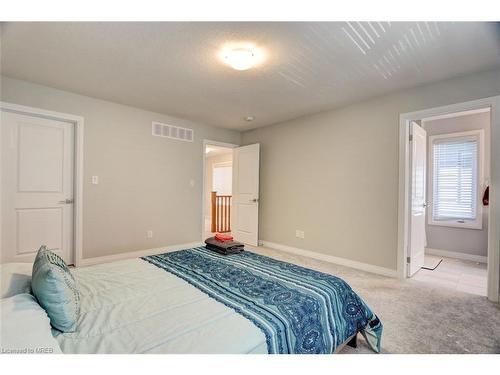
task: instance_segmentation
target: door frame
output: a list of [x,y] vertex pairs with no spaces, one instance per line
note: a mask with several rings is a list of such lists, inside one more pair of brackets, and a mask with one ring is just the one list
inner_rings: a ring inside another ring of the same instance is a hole
[[206,157],[205,150],[207,145],[211,145],[221,147],[229,148],[233,149],[239,147],[240,145],[211,140],[207,139],[203,139],[202,146],[202,156],[203,160],[202,167],[203,168],[202,175],[202,200],[201,223],[201,242],[204,243],[205,229],[204,231],[205,223],[205,217],[204,213],[206,202],[205,196],[206,174]]
[[[0,112],[2,111],[56,120],[73,124],[74,126],[74,182],[74,187],[73,228],[73,259],[76,267],[80,266],[82,262],[83,230],[83,162],[84,150],[83,146],[84,134],[84,117],[32,107],[5,102],[0,102]],[[2,247],[1,234],[1,216],[0,219],[0,252]],[[1,195],[1,180],[0,182],[0,197]],[[1,198],[0,200],[0,213],[1,211]],[[0,180],[2,175],[0,172]]]
[[499,302],[500,276],[500,196],[494,189],[500,187],[500,95],[476,100],[400,114],[399,129],[399,181],[398,204],[398,238],[397,261],[397,274],[400,279],[407,279],[407,266],[406,259],[408,252],[409,223],[411,174],[409,168],[410,149],[409,145],[410,121],[435,116],[444,115],[452,113],[480,109],[490,107],[490,128],[491,132],[490,141],[491,150],[490,161],[490,195],[489,214],[487,267],[488,279],[487,298],[494,302]]

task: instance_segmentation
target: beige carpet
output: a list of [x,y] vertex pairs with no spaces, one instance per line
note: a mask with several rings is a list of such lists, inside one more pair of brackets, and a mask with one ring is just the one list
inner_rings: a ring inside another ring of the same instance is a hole
[[[393,279],[329,263],[265,248],[259,247],[250,250],[261,254],[314,269],[341,277],[357,292],[380,318],[384,326],[382,341],[382,353],[500,353],[500,306],[490,302],[484,297],[448,289],[419,281]],[[357,350],[346,346],[341,353],[372,353],[360,335]]]

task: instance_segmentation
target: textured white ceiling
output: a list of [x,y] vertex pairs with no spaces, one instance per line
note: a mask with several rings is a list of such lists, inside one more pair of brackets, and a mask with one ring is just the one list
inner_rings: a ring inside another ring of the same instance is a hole
[[[403,88],[467,73],[500,66],[500,27],[498,23],[373,22],[293,23],[225,23],[187,23],[5,23],[2,31],[1,70],[4,75],[51,86],[70,91],[222,127],[242,130],[266,125],[331,108]],[[221,47],[230,42],[251,42],[266,52],[266,61],[257,68],[246,71],[236,71],[221,63],[217,56]],[[256,117],[252,123],[243,120],[248,114]]]

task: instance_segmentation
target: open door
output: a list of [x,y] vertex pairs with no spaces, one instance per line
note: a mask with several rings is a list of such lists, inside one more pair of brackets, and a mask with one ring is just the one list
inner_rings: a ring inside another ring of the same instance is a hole
[[232,234],[235,240],[251,245],[258,246],[258,230],[259,208],[259,158],[260,144],[254,144],[233,149],[233,189],[232,187],[233,199]]
[[426,242],[426,230],[425,226],[426,214],[426,154],[427,142],[425,130],[415,122],[411,122],[411,157],[410,161],[411,167],[411,196],[410,233],[408,255],[408,276],[414,275],[424,264],[424,258]]

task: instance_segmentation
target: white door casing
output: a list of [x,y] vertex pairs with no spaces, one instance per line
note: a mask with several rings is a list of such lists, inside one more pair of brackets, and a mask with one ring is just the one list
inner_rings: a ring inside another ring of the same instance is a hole
[[411,181],[410,223],[410,227],[409,250],[408,255],[410,259],[408,266],[408,276],[414,275],[424,264],[424,258],[426,242],[426,230],[425,226],[426,214],[426,168],[427,142],[426,131],[415,122],[411,122],[411,130],[412,140],[410,145],[411,151],[410,161]]
[[398,236],[397,269],[398,276],[402,279],[408,276],[406,258],[409,254],[410,210],[411,172],[409,162],[411,150],[408,140],[410,129],[410,122],[415,119],[420,119],[460,112],[478,110],[489,108],[491,113],[491,134],[489,139],[491,154],[490,159],[491,163],[489,184],[490,188],[490,199],[488,213],[489,226],[488,235],[488,288],[487,295],[489,300],[493,302],[500,302],[500,224],[500,201],[496,193],[500,184],[500,147],[496,146],[500,143],[500,96],[493,96],[484,98],[399,114],[399,159],[398,222]]
[[10,112],[1,111],[2,165],[2,247],[1,262],[32,262],[40,245],[44,244],[62,257],[68,265],[74,263],[73,254],[74,239],[73,235],[74,219],[73,209],[74,189],[74,123]]
[[232,227],[232,234],[235,240],[254,246],[258,246],[259,197],[259,162],[260,144],[253,144],[246,146],[240,147],[233,149],[233,211],[231,227]]

